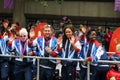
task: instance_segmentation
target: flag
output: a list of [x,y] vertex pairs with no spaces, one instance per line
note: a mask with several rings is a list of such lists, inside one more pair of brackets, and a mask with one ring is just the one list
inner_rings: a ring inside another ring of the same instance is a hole
[[14,7],[14,0],[4,0],[4,8],[7,9],[13,9]]
[[114,11],[116,11],[120,12],[120,0],[115,0],[114,9]]

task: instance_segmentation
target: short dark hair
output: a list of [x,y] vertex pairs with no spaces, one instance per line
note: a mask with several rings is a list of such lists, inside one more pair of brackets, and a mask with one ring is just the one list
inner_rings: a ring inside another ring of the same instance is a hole
[[91,32],[95,31],[96,33],[96,30],[95,29],[91,29],[91,30],[87,32],[86,36],[89,40],[89,37],[91,33]]
[[109,29],[110,31],[110,27],[105,27],[105,29]]

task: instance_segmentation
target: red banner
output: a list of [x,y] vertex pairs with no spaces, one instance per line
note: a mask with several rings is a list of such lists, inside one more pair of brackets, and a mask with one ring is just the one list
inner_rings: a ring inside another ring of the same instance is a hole
[[46,23],[48,22],[40,22],[40,24],[39,22],[35,28],[35,37],[41,36],[45,35],[43,33],[44,29],[44,25],[48,24]]
[[120,32],[120,27],[119,27],[113,32],[112,36],[109,48],[109,52],[116,52],[116,45],[119,44],[120,40],[120,34],[119,36]]

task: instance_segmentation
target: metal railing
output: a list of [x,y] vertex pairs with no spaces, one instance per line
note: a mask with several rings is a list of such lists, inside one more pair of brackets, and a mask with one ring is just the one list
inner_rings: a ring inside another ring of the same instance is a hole
[[[55,58],[51,57],[45,57],[31,56],[24,56],[24,58],[30,58],[37,59],[37,80],[39,80],[39,70],[40,72],[39,65],[40,67],[39,63],[41,59],[45,59],[54,60],[62,60],[75,61],[83,61],[85,60],[77,59],[73,59],[65,58],[61,58],[55,57],[57,58],[53,57]],[[112,63],[110,64],[114,63],[119,64],[120,62],[120,61],[115,61],[103,60],[99,60],[96,62],[103,63]],[[90,80],[90,62],[88,62],[87,65],[87,80]],[[1,57],[12,57],[17,58],[21,56],[8,55],[4,55],[0,54]],[[109,54],[114,54],[116,52],[106,52]]]

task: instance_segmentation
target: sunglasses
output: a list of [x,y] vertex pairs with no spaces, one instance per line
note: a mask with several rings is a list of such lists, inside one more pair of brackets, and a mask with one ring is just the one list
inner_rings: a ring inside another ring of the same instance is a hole
[[96,36],[98,34],[93,34],[95,33],[91,34],[92,36]]
[[52,26],[48,24],[43,27],[45,28],[52,28]]
[[22,35],[19,37],[26,37],[26,35]]

